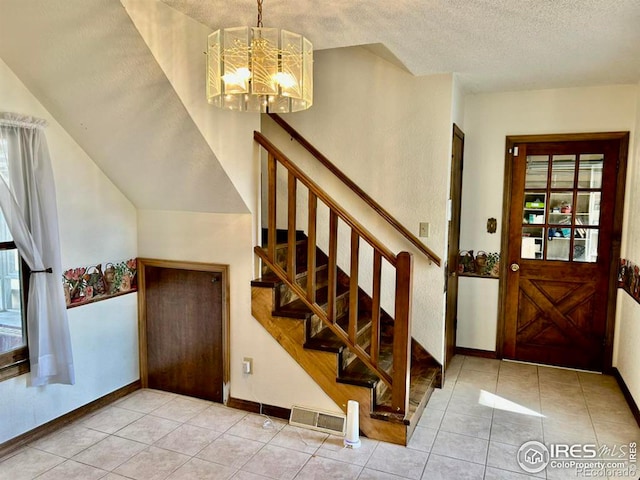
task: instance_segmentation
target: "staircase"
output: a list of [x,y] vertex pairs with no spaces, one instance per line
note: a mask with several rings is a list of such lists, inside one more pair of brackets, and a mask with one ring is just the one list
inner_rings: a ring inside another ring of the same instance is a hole
[[[252,314],[335,402],[345,410],[349,399],[360,402],[360,429],[363,434],[371,438],[406,445],[434,388],[441,387],[442,366],[411,336],[412,255],[408,252],[392,253],[300,170],[281,152],[259,133],[255,131],[254,138],[268,153],[268,226],[263,231],[262,245],[254,249],[262,264],[260,279],[252,281]],[[384,263],[395,271],[393,316],[381,308],[381,289],[389,286],[381,280]],[[278,229],[276,202],[283,197],[277,193],[278,167],[286,169],[287,229]],[[338,223],[350,230],[348,274],[338,266]],[[367,294],[361,287],[360,244],[365,242],[373,253],[369,267],[371,293]],[[319,208],[327,209],[329,235],[327,252],[320,248],[317,239]],[[299,222],[297,212],[301,207],[306,209],[306,222]],[[308,191],[306,196],[297,194],[299,184]],[[300,230],[297,223],[307,223]]]

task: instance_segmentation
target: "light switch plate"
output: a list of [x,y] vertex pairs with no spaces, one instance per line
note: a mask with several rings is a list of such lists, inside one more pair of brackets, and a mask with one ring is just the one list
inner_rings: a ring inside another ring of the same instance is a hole
[[421,222],[419,225],[419,237],[429,237],[429,228],[430,226],[428,222]]
[[246,357],[243,359],[242,366],[242,370],[244,374],[252,374],[253,372],[253,359],[251,358]]

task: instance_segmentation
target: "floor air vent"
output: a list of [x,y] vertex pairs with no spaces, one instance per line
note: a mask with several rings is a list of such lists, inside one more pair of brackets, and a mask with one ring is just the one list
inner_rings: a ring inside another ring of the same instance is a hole
[[338,413],[326,412],[298,406],[292,406],[289,423],[292,425],[316,430],[331,434],[344,435],[346,422],[346,415]]

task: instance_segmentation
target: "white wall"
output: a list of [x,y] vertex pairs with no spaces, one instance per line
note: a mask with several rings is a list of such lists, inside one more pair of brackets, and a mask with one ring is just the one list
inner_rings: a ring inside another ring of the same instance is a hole
[[198,128],[216,156],[250,211],[256,210],[258,172],[257,165],[253,160],[253,131],[260,128],[260,117],[258,113],[235,112],[225,111],[208,104],[205,95],[206,61],[207,36],[212,33],[211,29],[161,2],[151,2],[147,0],[120,0],[124,7]]
[[[447,232],[446,207],[449,184],[451,145],[453,81],[450,74],[415,77],[362,48],[355,47],[315,52],[314,106],[307,111],[282,116],[287,121],[354,181],[417,236],[419,222],[430,222],[430,236],[422,241],[444,259]],[[306,155],[270,121],[263,118],[262,132],[291,158],[368,229],[394,252],[406,250],[414,254],[413,336],[440,362],[443,357],[443,269],[429,264],[420,253],[351,195],[320,166]]]
[[[58,124],[0,58],[0,111],[14,112],[44,118],[49,122],[46,132],[56,185],[61,247],[62,267],[67,268],[136,257],[136,212],[133,206],[105,176],[85,153]],[[0,382],[0,443],[21,434],[132,382],[138,378],[137,329],[136,293],[68,310],[77,384],[73,386],[54,385],[43,387],[27,387],[27,374]]]
[[[614,362],[636,402],[640,406],[640,305],[625,292],[620,290],[618,294],[618,304],[614,354]],[[628,165],[625,213],[625,219],[621,257],[640,265],[640,219],[637,214],[640,207],[640,194],[638,190],[640,183],[640,82],[637,87],[636,104],[636,126],[632,134]]]
[[[461,248],[500,252],[505,137],[509,135],[611,131],[636,131],[636,99],[638,87],[634,85],[613,86],[467,95],[465,107],[465,162],[463,180]],[[497,281],[488,279],[465,279],[466,288],[459,288],[458,346],[495,351],[495,341],[487,332],[496,332],[498,292]],[[486,221],[490,216],[498,219],[497,234],[486,233]],[[625,224],[625,230],[633,226],[633,219]],[[627,195],[633,195],[634,188],[627,188]],[[640,235],[634,237],[640,245]]]
[[496,351],[496,342],[498,307],[498,296],[499,280],[493,279],[470,277],[459,277],[458,300],[458,308],[457,312],[458,324],[456,339],[456,346],[488,351]]
[[[140,210],[138,216],[139,257],[202,262],[229,265],[230,287],[231,378],[230,393],[232,397],[290,408],[294,403],[336,411],[337,407],[332,401],[256,320],[251,316],[251,294],[250,283],[253,278],[253,244],[251,235],[253,219],[251,214],[211,214],[184,212]],[[255,374],[243,375],[241,367],[242,357],[252,357]]]
[[452,108],[452,120],[458,127],[464,131],[464,123],[465,105],[466,95],[462,83],[457,74],[453,74],[453,85]]

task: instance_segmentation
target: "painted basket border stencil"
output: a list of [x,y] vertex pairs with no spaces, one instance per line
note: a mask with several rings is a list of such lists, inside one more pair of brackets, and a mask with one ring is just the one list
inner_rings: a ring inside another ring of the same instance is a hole
[[137,259],[133,258],[125,261],[101,263],[96,265],[67,269],[62,276],[63,286],[67,308],[83,305],[137,291]]
[[500,252],[492,252],[478,251],[474,256],[474,250],[461,250],[458,255],[458,275],[463,276],[493,278],[499,278],[500,264]]
[[618,286],[628,293],[633,298],[640,303],[640,267],[631,261],[626,259],[620,259],[620,266],[618,274]]

